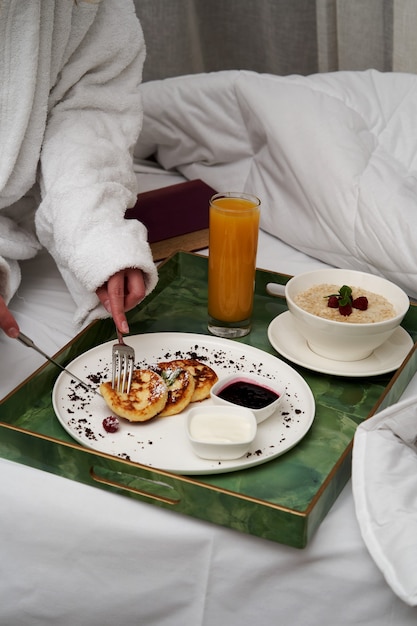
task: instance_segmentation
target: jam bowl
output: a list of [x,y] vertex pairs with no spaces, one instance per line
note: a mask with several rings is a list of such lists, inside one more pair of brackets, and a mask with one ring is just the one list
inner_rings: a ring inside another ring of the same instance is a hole
[[261,423],[273,414],[279,407],[282,402],[283,394],[283,390],[279,384],[274,380],[261,375],[245,373],[240,373],[236,374],[231,374],[217,381],[211,390],[211,397],[214,403],[218,405],[233,406],[241,406],[251,410],[255,416],[257,424]]
[[200,458],[219,461],[237,459],[247,453],[256,436],[257,428],[257,423],[253,412],[248,409],[234,405],[206,405],[196,407],[190,410],[187,417],[186,426],[188,438],[195,453]]

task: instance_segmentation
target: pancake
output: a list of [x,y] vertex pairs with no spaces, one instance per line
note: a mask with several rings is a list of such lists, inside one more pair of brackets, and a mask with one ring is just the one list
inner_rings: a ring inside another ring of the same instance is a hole
[[168,396],[166,404],[163,410],[159,413],[158,417],[164,417],[177,414],[186,408],[190,402],[195,389],[195,381],[193,376],[187,369],[174,366],[167,362],[161,367],[159,364],[158,369],[168,389]]
[[217,375],[211,367],[195,359],[177,359],[171,361],[158,363],[158,367],[162,369],[168,366],[172,368],[180,368],[188,370],[192,375],[195,381],[195,388],[190,402],[202,401],[210,396],[210,391],[212,387],[218,379]]
[[100,385],[100,391],[107,404],[113,413],[132,422],[142,422],[150,420],[163,410],[166,404],[168,397],[168,389],[162,377],[154,371],[147,369],[140,369],[133,372],[131,388],[128,394],[119,392],[112,388],[111,382],[105,382]]

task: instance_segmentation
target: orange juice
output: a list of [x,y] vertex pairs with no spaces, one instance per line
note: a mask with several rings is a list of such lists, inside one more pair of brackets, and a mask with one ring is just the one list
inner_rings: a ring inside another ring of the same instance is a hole
[[208,308],[209,316],[215,320],[231,325],[240,322],[250,320],[253,306],[253,298],[260,211],[259,207],[260,203],[256,197],[245,194],[216,194],[210,201],[209,256],[209,277]]

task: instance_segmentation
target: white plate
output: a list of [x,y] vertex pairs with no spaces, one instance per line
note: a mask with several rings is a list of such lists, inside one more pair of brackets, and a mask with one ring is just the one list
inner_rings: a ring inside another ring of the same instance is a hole
[[350,377],[360,377],[380,375],[398,369],[413,346],[413,341],[409,334],[402,327],[398,327],[389,340],[371,354],[368,358],[351,362],[331,360],[316,354],[309,347],[305,339],[297,330],[291,314],[288,310],[273,319],[268,328],[268,338],[273,347],[283,356],[292,362],[314,371],[327,374]]
[[[120,418],[120,429],[114,434],[106,433],[101,421],[112,413],[101,396],[85,389],[64,372],[58,377],[53,390],[52,399],[55,412],[64,429],[76,440],[84,446],[124,459],[128,459],[144,465],[180,474],[210,474],[227,472],[261,464],[281,455],[297,444],[307,433],[314,419],[315,405],[313,394],[304,379],[291,367],[276,357],[256,348],[230,340],[205,335],[182,333],[154,333],[128,337],[128,343],[135,348],[138,367],[155,365],[159,361],[177,358],[196,358],[205,362],[212,367],[220,378],[238,371],[258,373],[282,383],[286,390],[284,401],[275,414],[259,425],[255,440],[247,455],[239,459],[219,462],[201,459],[194,454],[186,435],[186,423],[187,409],[179,415],[156,419],[143,423],[131,423]],[[111,366],[111,347],[114,342],[107,342],[81,355],[68,365],[69,369],[82,380],[87,379],[97,385],[102,381],[108,379]],[[203,403],[212,403],[210,398]]]

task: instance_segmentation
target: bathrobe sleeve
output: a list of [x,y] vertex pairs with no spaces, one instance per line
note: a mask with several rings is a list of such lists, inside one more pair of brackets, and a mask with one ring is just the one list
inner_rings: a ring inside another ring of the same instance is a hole
[[95,294],[95,290],[117,271],[130,267],[141,268],[144,274],[147,293],[153,289],[157,281],[157,271],[153,262],[145,227],[135,220],[124,220],[125,209],[135,204],[137,191],[132,162],[133,147],[140,131],[142,120],[142,107],[139,90],[145,53],[143,35],[130,0],[106,0],[99,3],[79,3],[74,6],[71,33],[54,33],[54,37],[68,37],[61,69],[50,94],[47,124],[42,148],[40,173],[42,200],[36,215],[36,226],[38,239],[52,254],[77,304],[76,322],[82,323],[107,315]]
[[29,259],[36,255],[40,248],[39,242],[36,239],[33,234],[19,227],[16,223],[6,216],[0,214],[0,295],[4,300],[8,304],[16,291],[20,283],[21,275],[20,267],[18,261],[25,259]]

